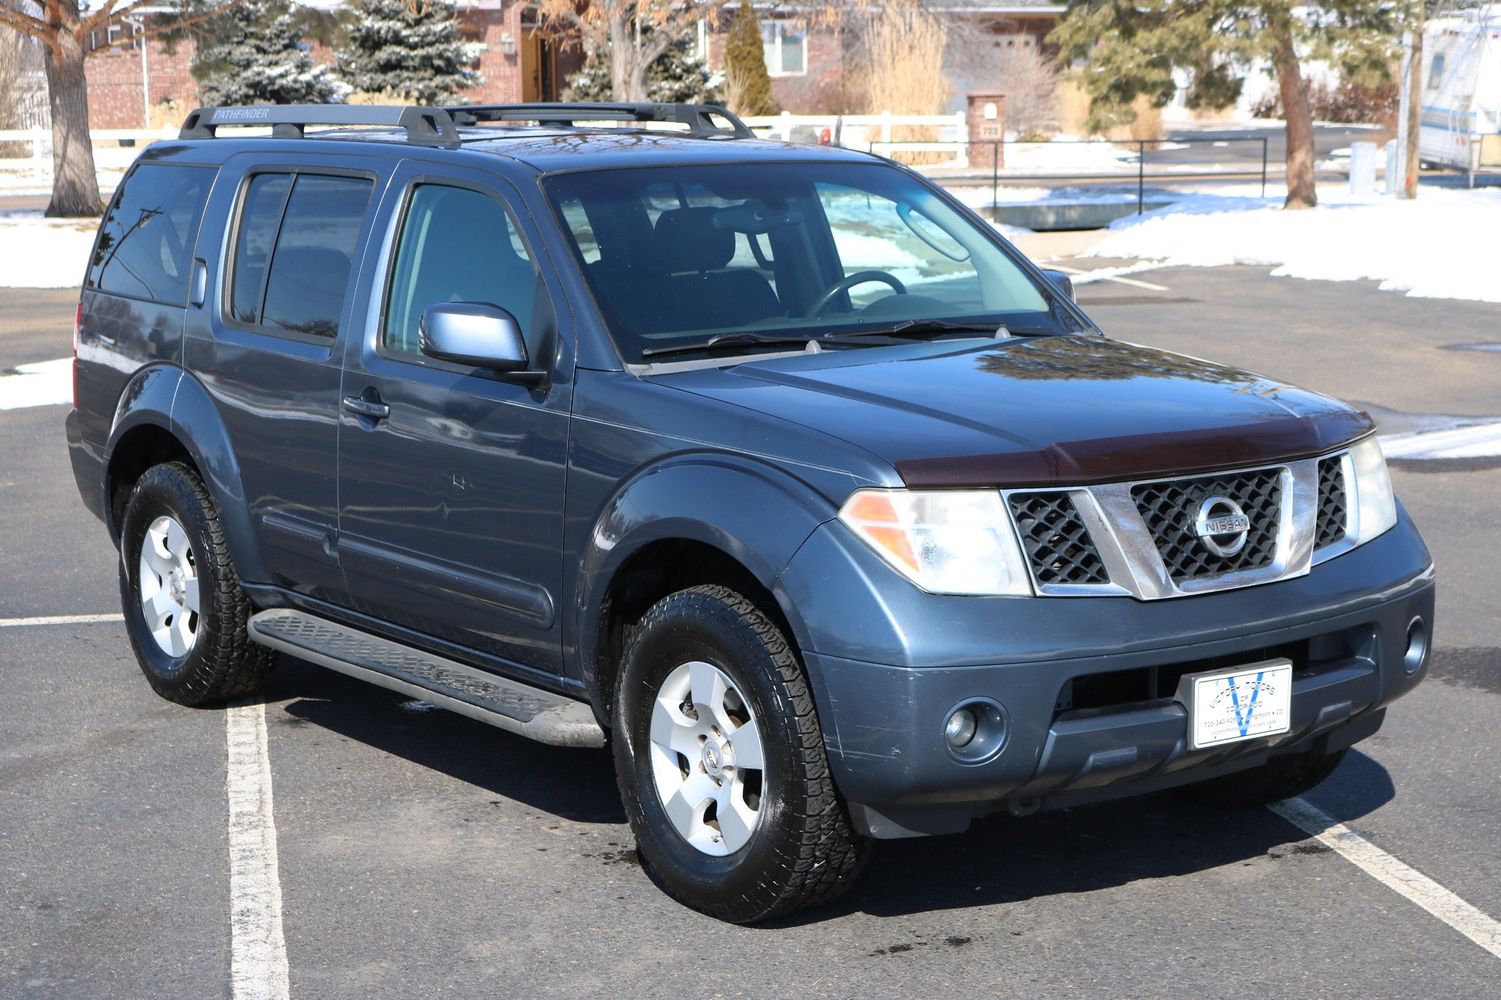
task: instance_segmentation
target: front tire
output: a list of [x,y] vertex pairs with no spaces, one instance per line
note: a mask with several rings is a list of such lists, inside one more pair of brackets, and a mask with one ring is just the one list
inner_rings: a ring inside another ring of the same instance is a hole
[[864,844],[851,825],[833,784],[806,677],[780,629],[749,599],[724,586],[701,586],[673,594],[652,606],[634,629],[626,649],[614,705],[614,751],[619,791],[645,863],[666,891],[687,906],[728,922],[747,923],[781,917],[830,899],[854,881]]
[[216,505],[195,470],[180,462],[153,466],[137,481],[127,504],[121,532],[120,584],[126,628],[140,667],[154,690],[165,699],[190,706],[220,703],[258,692],[274,660],[274,651],[251,641],[245,625],[252,611],[230,557]]

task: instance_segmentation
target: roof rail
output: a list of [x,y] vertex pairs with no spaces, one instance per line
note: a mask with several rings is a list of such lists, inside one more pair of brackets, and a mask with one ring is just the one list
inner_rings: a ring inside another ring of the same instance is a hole
[[281,138],[304,138],[306,126],[319,125],[338,126],[353,125],[390,126],[405,129],[408,142],[426,145],[458,146],[459,138],[453,119],[446,110],[434,107],[406,106],[274,105],[198,108],[188,115],[179,133],[179,139],[215,139],[218,128],[225,126],[271,126],[273,136]]
[[[754,134],[743,121],[725,108],[717,105],[674,103],[531,103],[521,104],[451,106],[445,109],[458,125],[472,125],[484,122],[521,122],[534,121],[542,125],[572,127],[576,122],[601,121],[665,122],[686,125],[691,136],[753,138]],[[715,118],[723,121],[729,128],[715,124]]]

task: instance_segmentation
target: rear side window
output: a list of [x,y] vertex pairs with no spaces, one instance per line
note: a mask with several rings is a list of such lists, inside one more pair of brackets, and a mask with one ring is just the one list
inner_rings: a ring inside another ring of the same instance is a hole
[[199,224],[216,168],[148,163],[140,165],[132,172],[103,218],[87,281],[88,287],[111,293],[177,306],[185,305],[189,267]]
[[246,189],[237,235],[231,287],[230,315],[239,322],[293,332],[330,337],[336,336],[352,265],[373,187],[371,179],[303,174],[257,174]]
[[507,211],[494,198],[473,190],[442,185],[420,185],[414,189],[406,216],[393,269],[382,343],[388,350],[412,353],[419,352],[418,328],[423,311],[432,305],[455,302],[487,303],[510,311],[525,334],[529,329],[539,282],[525,246]]

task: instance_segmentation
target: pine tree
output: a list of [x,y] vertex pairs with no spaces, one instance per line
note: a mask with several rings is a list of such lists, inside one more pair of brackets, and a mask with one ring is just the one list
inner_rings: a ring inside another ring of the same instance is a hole
[[1387,0],[1307,0],[1296,5],[1285,0],[1070,0],[1069,9],[1050,38],[1060,48],[1060,61],[1083,61],[1074,76],[1092,99],[1089,125],[1096,129],[1133,120],[1132,101],[1144,94],[1158,107],[1165,106],[1177,91],[1174,70],[1188,70],[1193,81],[1186,97],[1189,107],[1220,108],[1235,101],[1252,62],[1265,60],[1276,76],[1286,119],[1286,209],[1316,206],[1312,118],[1302,61],[1325,59],[1349,78],[1364,83],[1381,83],[1390,71],[1405,7]]
[[330,67],[316,64],[303,46],[288,3],[283,0],[243,0],[203,25],[192,68],[204,104],[235,105],[262,103],[328,103],[341,101],[347,90],[335,77]]
[[343,78],[358,91],[387,95],[417,104],[436,105],[451,102],[458,92],[479,82],[479,75],[471,66],[479,56],[483,45],[461,41],[454,6],[446,0],[357,0],[350,9],[346,45],[337,50]]
[[[719,99],[714,75],[693,55],[691,39],[681,38],[670,45],[646,70],[646,99],[653,102],[672,103],[705,103]],[[608,52],[590,54],[581,70],[569,78],[563,98],[569,101],[613,101],[612,68]]]
[[726,97],[731,110],[742,115],[750,116],[775,114],[780,110],[773,94],[770,76],[766,66],[760,25],[749,0],[741,0],[726,41],[725,59]]

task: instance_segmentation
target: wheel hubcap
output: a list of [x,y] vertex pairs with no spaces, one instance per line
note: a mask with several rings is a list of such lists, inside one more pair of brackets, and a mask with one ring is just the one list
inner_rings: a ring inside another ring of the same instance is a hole
[[165,515],[156,518],[148,527],[142,542],[138,570],[138,591],[144,619],[149,632],[162,651],[175,658],[186,655],[195,646],[200,618],[200,591],[195,557],[185,530],[175,518]]
[[694,661],[677,666],[662,683],[652,708],[650,743],[651,766],[656,790],[667,816],[676,831],[694,848],[707,855],[722,856],[736,852],[749,842],[758,823],[766,787],[761,736],[756,719],[744,697],[724,673],[708,662]]

